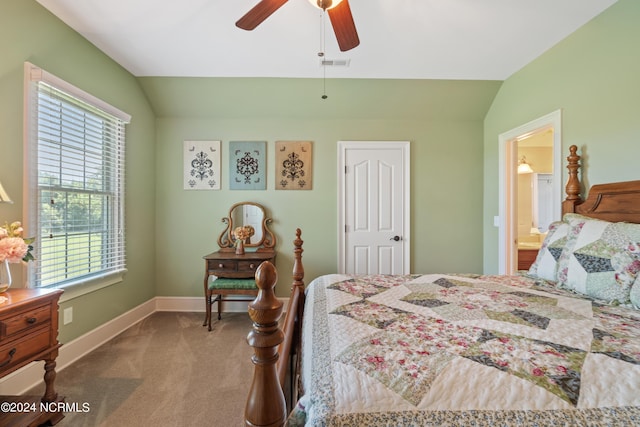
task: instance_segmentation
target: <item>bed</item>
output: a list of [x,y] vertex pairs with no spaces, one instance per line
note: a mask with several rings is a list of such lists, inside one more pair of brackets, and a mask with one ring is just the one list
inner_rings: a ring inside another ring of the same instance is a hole
[[284,306],[272,293],[278,276],[274,266],[265,262],[255,276],[261,292],[248,308],[255,325],[247,338],[254,351],[255,373],[245,412],[246,426],[374,426],[514,425],[640,426],[640,201],[640,181],[595,185],[585,200],[580,199],[579,157],[573,145],[568,158],[569,177],[563,204],[564,219],[553,224],[530,270],[511,276],[460,274],[358,275],[331,274],[314,279],[305,290],[303,279],[301,231],[297,230],[294,246],[294,281],[284,320],[279,320]]

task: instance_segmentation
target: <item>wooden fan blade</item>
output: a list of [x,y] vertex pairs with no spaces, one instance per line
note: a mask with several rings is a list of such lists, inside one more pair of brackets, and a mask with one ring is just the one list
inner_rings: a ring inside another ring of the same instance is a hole
[[339,5],[334,8],[327,11],[329,15],[338,43],[339,47],[341,51],[347,51],[354,48],[359,45],[360,42],[352,15],[348,0],[343,0]]
[[254,29],[289,0],[261,0],[260,2],[236,22],[236,26],[242,29],[250,31]]

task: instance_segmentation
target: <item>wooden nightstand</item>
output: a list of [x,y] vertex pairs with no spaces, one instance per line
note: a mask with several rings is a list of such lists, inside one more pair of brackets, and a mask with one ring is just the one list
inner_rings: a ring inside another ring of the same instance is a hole
[[64,417],[64,412],[41,412],[39,402],[63,402],[54,389],[56,359],[60,345],[57,340],[58,332],[58,301],[63,290],[23,289],[11,289],[0,295],[9,299],[0,305],[0,378],[32,362],[41,360],[45,361],[44,370],[45,394],[41,399],[30,396],[0,396],[0,402],[17,403],[32,402],[36,410],[17,412],[1,411],[0,416],[0,426],[35,426],[47,423],[54,425]]

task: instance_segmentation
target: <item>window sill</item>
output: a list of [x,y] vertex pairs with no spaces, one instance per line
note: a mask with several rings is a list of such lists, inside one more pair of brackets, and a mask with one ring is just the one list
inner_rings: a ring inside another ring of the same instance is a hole
[[128,270],[124,270],[116,273],[94,278],[76,283],[67,284],[63,286],[51,286],[46,288],[53,289],[61,289],[65,291],[60,298],[60,303],[65,302],[104,288],[123,281],[124,276]]

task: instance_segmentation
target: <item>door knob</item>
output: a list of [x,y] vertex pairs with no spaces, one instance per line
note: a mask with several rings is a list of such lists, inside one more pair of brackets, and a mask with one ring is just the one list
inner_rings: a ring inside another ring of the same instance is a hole
[[401,240],[401,237],[397,235],[389,239],[392,240],[396,241],[396,242]]

